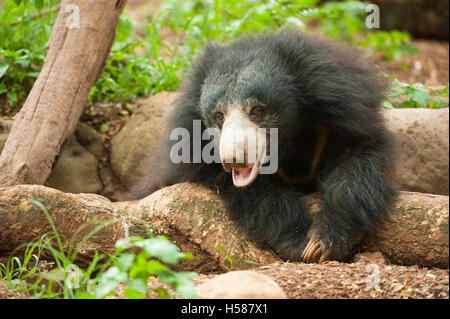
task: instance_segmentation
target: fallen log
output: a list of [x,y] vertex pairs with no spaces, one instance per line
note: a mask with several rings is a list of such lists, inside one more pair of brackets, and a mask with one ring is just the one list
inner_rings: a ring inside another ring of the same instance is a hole
[[[113,252],[116,239],[134,235],[149,236],[149,231],[166,235],[177,243],[182,251],[191,251],[196,258],[184,262],[183,269],[194,269],[199,272],[226,270],[231,266],[225,254],[215,246],[221,245],[234,260],[250,260],[259,264],[267,264],[280,260],[272,251],[258,248],[244,236],[228,218],[223,203],[215,192],[197,184],[182,183],[162,189],[139,201],[113,203],[100,195],[64,193],[47,187],[34,185],[21,185],[13,187],[0,188],[0,255],[6,255],[22,244],[38,240],[43,234],[53,232],[50,224],[42,210],[27,200],[34,199],[45,205],[60,235],[72,241],[75,247],[92,231],[101,224],[100,229],[80,248],[77,257],[77,262],[81,265],[88,263],[95,251],[104,252]],[[391,219],[376,237],[367,241],[366,246],[368,250],[380,250],[388,262],[405,265],[415,264],[425,267],[448,268],[449,262],[448,221],[449,217],[449,201],[447,196],[402,192],[392,210]],[[304,196],[312,214],[320,208],[320,200],[316,194]],[[250,268],[253,264],[241,262],[233,265],[234,270]]]

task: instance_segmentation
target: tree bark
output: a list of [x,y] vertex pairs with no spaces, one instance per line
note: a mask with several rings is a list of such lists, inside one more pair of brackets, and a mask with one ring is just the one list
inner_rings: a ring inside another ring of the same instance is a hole
[[0,186],[9,186],[23,184],[43,184],[49,175],[54,161],[60,150],[61,145],[74,131],[85,104],[91,88],[101,73],[115,37],[115,30],[120,15],[127,0],[97,0],[93,1],[77,0],[63,0],[48,45],[48,53],[43,67],[34,85],[21,110],[16,117],[9,136],[0,157]]
[[[148,236],[148,228],[156,234],[165,235],[176,242],[182,251],[192,252],[195,258],[184,263],[183,267],[204,273],[209,271],[226,270],[230,265],[224,253],[214,246],[218,245],[223,246],[233,260],[246,259],[262,264],[269,264],[280,259],[271,251],[258,248],[241,233],[227,215],[225,206],[216,192],[196,184],[183,183],[164,188],[139,201],[113,203],[100,195],[90,194],[70,194],[42,186],[28,185],[0,188],[0,255],[7,255],[20,245],[38,240],[44,233],[53,233],[50,224],[43,212],[36,206],[27,201],[31,199],[38,200],[46,207],[61,237],[77,246],[88,233],[100,225],[105,226],[95,234],[80,248],[77,260],[80,264],[88,263],[95,251],[104,252],[113,252],[116,240],[133,235]],[[388,261],[394,264],[449,268],[449,249],[448,230],[449,208],[448,196],[402,192],[391,212],[391,219],[376,237],[367,241],[367,250],[379,250]],[[316,193],[302,197],[307,203],[311,216],[320,209],[321,201]],[[242,262],[232,266],[234,270],[248,268],[253,264]]]

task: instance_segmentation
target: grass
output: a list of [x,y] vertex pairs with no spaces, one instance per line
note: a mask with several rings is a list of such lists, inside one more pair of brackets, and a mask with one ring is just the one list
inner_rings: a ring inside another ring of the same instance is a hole
[[[50,10],[60,1],[54,0],[41,0],[31,1],[9,0],[3,3],[0,8],[0,94],[5,95],[9,104],[14,107],[20,104],[26,97],[41,69],[45,58],[45,46],[49,37],[57,14],[57,10]],[[40,15],[45,7],[48,11],[44,14]]]
[[218,245],[213,246],[218,249],[224,253],[229,263],[228,270],[228,271],[232,271],[233,270],[233,266],[239,263],[243,262],[254,265],[258,265],[258,263],[257,262],[245,259],[240,259],[234,260],[231,256],[222,245]]
[[[0,281],[4,281],[9,291],[22,297],[31,298],[56,299],[103,299],[117,294],[117,288],[121,285],[125,287],[124,296],[129,299],[139,299],[155,297],[167,299],[173,297],[173,292],[163,287],[149,288],[148,282],[151,277],[155,277],[169,286],[178,294],[186,298],[195,298],[195,289],[191,279],[197,273],[189,272],[175,272],[170,269],[168,265],[176,265],[180,260],[193,258],[192,254],[180,252],[177,246],[164,237],[143,238],[139,237],[129,237],[117,241],[114,254],[100,254],[96,251],[88,266],[82,268],[77,266],[75,262],[77,254],[90,237],[114,221],[100,224],[81,240],[77,246],[73,247],[72,243],[66,244],[64,239],[58,232],[47,209],[38,201],[29,199],[30,203],[39,207],[46,216],[52,228],[52,233],[42,235],[38,241],[17,247],[16,251],[7,259],[6,263],[0,263]],[[41,258],[44,252],[51,256],[53,261],[49,263],[43,263]],[[16,257],[24,250],[23,258]],[[22,204],[18,209],[24,209]]]

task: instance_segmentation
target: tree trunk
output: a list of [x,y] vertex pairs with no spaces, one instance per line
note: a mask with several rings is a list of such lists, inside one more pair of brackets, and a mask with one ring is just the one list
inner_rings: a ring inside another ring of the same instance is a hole
[[60,150],[61,145],[73,132],[82,112],[91,88],[101,73],[115,37],[115,30],[120,15],[127,0],[97,0],[93,1],[77,0],[63,0],[48,45],[48,51],[43,68],[21,110],[16,117],[9,136],[0,157],[0,186],[9,186],[23,184],[43,184],[49,175],[54,161]]
[[[136,235],[148,236],[148,229],[157,234],[162,234],[177,242],[182,251],[192,252],[195,258],[184,263],[185,268],[203,272],[225,270],[230,264],[224,253],[214,246],[218,245],[223,246],[233,260],[244,259],[251,260],[260,264],[269,264],[280,259],[272,252],[259,248],[242,234],[228,217],[224,204],[217,193],[198,184],[183,183],[164,188],[139,201],[113,203],[104,197],[93,194],[76,194],[64,193],[44,186],[24,185],[0,189],[0,256],[9,254],[20,245],[38,240],[44,233],[53,233],[50,224],[43,212],[36,206],[27,201],[31,199],[38,200],[46,207],[60,236],[66,241],[72,241],[76,247],[93,230],[100,225],[105,226],[88,239],[78,252],[77,261],[80,265],[88,263],[95,251],[104,252],[112,252],[117,239]],[[391,211],[391,219],[379,232],[376,238],[369,239],[366,243],[368,251],[381,251],[387,261],[395,264],[447,268],[449,264],[449,252],[448,229],[449,207],[448,196],[402,192]],[[321,201],[317,193],[301,197],[306,201],[311,216],[321,208]],[[248,268],[251,264],[241,262],[232,267],[236,270]]]

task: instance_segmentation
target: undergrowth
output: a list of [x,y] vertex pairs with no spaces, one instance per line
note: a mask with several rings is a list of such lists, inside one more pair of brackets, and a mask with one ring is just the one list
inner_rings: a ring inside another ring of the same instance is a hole
[[[52,228],[52,232],[42,235],[37,241],[19,246],[8,259],[5,263],[0,263],[0,283],[12,293],[24,298],[55,299],[102,299],[116,296],[120,284],[123,290],[123,297],[128,299],[161,298],[167,299],[173,297],[175,293],[185,298],[194,298],[196,292],[191,278],[197,274],[193,272],[176,272],[170,269],[170,265],[175,265],[183,259],[193,259],[193,254],[180,252],[177,246],[164,237],[129,237],[116,241],[115,250],[113,254],[95,252],[87,266],[79,268],[76,263],[77,254],[90,238],[116,220],[101,223],[96,226],[76,245],[58,232],[48,210],[37,200],[28,200],[31,204],[36,205],[45,215]],[[149,285],[149,281],[153,276],[172,289],[161,286]],[[51,262],[43,262],[42,257],[44,253],[51,258]],[[80,231],[88,225],[82,225],[76,232]],[[22,204],[19,210],[23,210]]]
[[[418,50],[409,44],[409,36],[406,32],[394,31],[388,32],[367,28],[365,23],[367,3],[358,1],[330,1],[322,3],[317,0],[251,0],[247,1],[229,0],[204,1],[200,0],[165,0],[155,20],[148,17],[146,21],[138,25],[125,14],[121,16],[117,28],[116,38],[102,75],[92,89],[88,98],[89,102],[110,101],[125,103],[138,97],[150,96],[161,91],[175,91],[185,71],[189,69],[194,57],[207,41],[213,40],[222,43],[230,41],[243,34],[254,33],[271,32],[288,27],[294,27],[310,33],[318,27],[326,36],[363,47],[369,55],[380,51],[386,59],[400,60],[403,54],[414,54]],[[59,0],[0,0],[0,55],[0,103],[6,103],[12,108],[20,107],[39,73],[45,57],[45,49],[59,6]],[[168,41],[166,34],[172,35]]]

